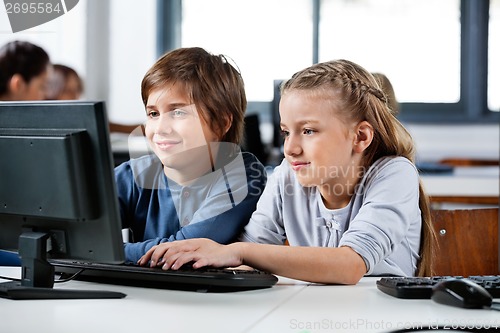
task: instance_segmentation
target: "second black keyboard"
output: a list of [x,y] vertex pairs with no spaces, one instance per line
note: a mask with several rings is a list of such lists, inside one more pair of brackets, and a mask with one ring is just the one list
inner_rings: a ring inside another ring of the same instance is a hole
[[478,276],[470,276],[466,277],[456,276],[445,276],[423,277],[383,277],[376,282],[378,289],[387,294],[398,298],[409,299],[430,299],[432,295],[432,289],[437,283],[446,279],[455,278],[466,278],[480,285],[488,291],[493,298],[500,298],[500,275],[482,275]]

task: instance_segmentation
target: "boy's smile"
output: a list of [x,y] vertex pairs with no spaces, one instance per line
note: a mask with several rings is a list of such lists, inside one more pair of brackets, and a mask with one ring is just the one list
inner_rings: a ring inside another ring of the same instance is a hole
[[153,140],[153,142],[158,149],[158,150],[163,151],[173,150],[173,148],[181,143],[181,140],[171,140],[163,139],[160,137],[154,137]]

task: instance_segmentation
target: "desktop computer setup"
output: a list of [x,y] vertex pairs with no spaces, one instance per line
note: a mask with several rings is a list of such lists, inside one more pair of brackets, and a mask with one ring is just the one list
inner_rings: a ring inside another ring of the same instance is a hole
[[[216,292],[238,291],[271,287],[277,283],[277,277],[266,272],[207,268],[197,270],[187,267],[177,271],[157,269],[124,264],[123,246],[120,217],[114,180],[113,161],[109,138],[107,117],[104,102],[78,101],[60,101],[56,102],[8,102],[0,104],[0,214],[0,249],[19,251],[22,258],[22,281],[0,283],[0,297],[15,299],[56,298],[122,298],[126,295],[118,292],[75,290],[53,287],[56,272],[66,277],[75,275],[77,279],[96,282],[158,288]],[[376,286],[383,292],[399,298],[430,298],[432,289],[443,277],[415,278],[386,277],[379,280]],[[498,276],[470,278],[484,287],[495,297],[499,297],[500,279]]]
[[123,293],[100,291],[74,290],[54,287],[55,273],[77,273],[77,278],[91,278],[96,282],[111,283],[120,282],[133,285],[208,291],[232,291],[271,287],[278,281],[276,277],[265,272],[222,269],[187,269],[172,271],[124,265],[124,257],[122,236],[106,110],[103,102],[81,101],[45,101],[41,102],[6,102],[0,104],[0,241],[0,250],[18,251],[21,257],[22,269],[21,281],[0,283],[0,297],[15,299],[58,298],[123,298]]

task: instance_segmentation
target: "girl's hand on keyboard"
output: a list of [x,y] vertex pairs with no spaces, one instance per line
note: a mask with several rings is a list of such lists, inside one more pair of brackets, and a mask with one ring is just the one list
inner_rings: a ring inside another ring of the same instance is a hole
[[165,270],[170,269],[177,270],[185,264],[191,262],[193,268],[199,268],[204,266],[221,267],[238,266],[242,264],[242,260],[235,244],[223,245],[217,243],[209,239],[190,239],[178,241],[162,243],[151,248],[138,262],[139,265],[145,266],[149,263],[151,267],[161,266]]

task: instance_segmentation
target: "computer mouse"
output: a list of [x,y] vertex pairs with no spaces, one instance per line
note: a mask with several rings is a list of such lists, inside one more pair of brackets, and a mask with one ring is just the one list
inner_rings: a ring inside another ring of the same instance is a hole
[[439,303],[464,308],[472,309],[487,308],[491,307],[493,299],[489,292],[481,286],[468,279],[462,278],[456,278],[452,279],[449,279],[438,282],[433,288],[431,299]]

